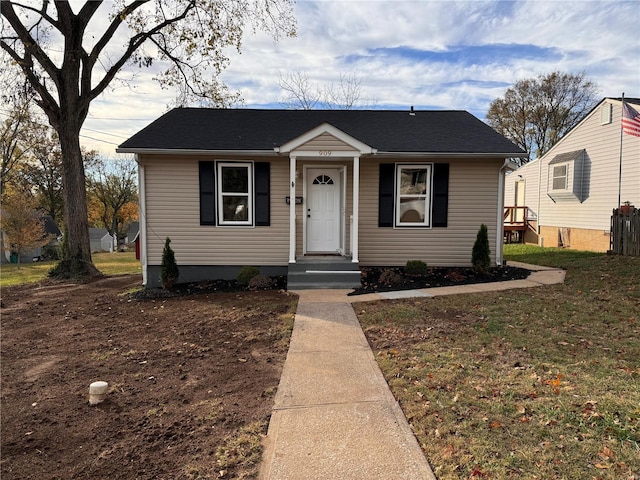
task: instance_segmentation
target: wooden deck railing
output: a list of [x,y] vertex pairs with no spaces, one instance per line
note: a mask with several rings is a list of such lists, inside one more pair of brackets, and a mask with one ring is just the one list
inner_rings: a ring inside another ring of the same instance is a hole
[[503,227],[505,240],[508,244],[515,240],[519,243],[524,242],[524,233],[529,229],[534,230],[533,226],[528,222],[529,210],[527,206],[505,206],[503,214]]
[[[505,227],[510,227],[510,229],[515,230],[521,229],[526,231],[528,224],[527,218],[528,216],[528,207],[524,206],[508,206],[504,207],[503,220]],[[522,227],[524,228],[517,228]]]

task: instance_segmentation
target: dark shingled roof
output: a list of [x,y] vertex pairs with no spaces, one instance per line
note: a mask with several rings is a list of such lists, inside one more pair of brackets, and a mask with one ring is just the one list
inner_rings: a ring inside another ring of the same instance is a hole
[[413,115],[408,111],[368,110],[280,110],[179,108],[170,111],[127,140],[119,146],[119,151],[144,150],[270,151],[324,123],[328,123],[356,139],[381,152],[461,153],[478,154],[495,154],[515,157],[527,154],[467,111],[415,111]]

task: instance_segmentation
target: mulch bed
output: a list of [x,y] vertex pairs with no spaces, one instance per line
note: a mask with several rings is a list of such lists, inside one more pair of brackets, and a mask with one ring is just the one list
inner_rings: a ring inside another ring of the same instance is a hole
[[505,266],[503,267],[495,267],[486,272],[477,272],[473,268],[457,267],[439,267],[429,268],[425,275],[409,275],[405,273],[404,267],[376,268],[362,267],[362,287],[354,290],[350,295],[357,295],[369,293],[428,288],[470,284],[526,279],[532,271],[522,268]]

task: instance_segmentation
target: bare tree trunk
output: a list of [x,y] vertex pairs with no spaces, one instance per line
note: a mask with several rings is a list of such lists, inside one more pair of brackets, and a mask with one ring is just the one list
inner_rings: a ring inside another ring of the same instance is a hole
[[76,130],[68,121],[63,121],[58,131],[62,153],[63,171],[63,185],[65,224],[65,247],[63,251],[62,261],[70,261],[81,260],[84,264],[89,275],[100,274],[92,262],[89,235],[88,215],[87,208],[85,174],[83,160],[78,136],[79,128]]

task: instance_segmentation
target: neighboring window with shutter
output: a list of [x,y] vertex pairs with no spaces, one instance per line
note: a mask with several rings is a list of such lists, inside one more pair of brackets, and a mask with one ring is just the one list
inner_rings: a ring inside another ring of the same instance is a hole
[[[380,164],[379,179],[379,227],[393,227],[397,225],[401,227],[430,227],[438,228],[447,227],[448,214],[449,163],[421,164],[407,164],[397,165],[393,163]],[[397,176],[397,172],[401,167],[404,175],[405,193],[396,194],[396,183],[402,181]],[[424,194],[417,190],[417,185],[422,185]],[[410,205],[419,205],[419,208],[410,209]],[[413,185],[410,189],[408,183]],[[394,220],[397,216],[398,220]]]
[[387,164],[382,163],[379,168],[379,216],[378,227],[393,227],[394,223],[394,196],[395,174],[395,164],[391,163]]
[[432,226],[435,228],[447,227],[448,219],[448,197],[449,175],[449,163],[435,163],[433,170],[433,177]]
[[199,182],[200,204],[200,225],[216,225],[216,207],[215,184],[215,163],[212,161],[199,161]]
[[396,167],[395,226],[400,227],[430,227],[430,222],[432,188],[431,183],[432,165],[428,164],[398,164]]
[[199,170],[200,224],[216,226],[270,226],[270,162],[236,162],[224,161],[220,162],[208,161],[199,161]]
[[255,176],[255,222],[256,226],[270,226],[270,162],[257,162],[254,164]]
[[249,226],[253,225],[254,214],[253,189],[253,163],[244,163],[218,162],[216,166],[217,182],[218,225]]

